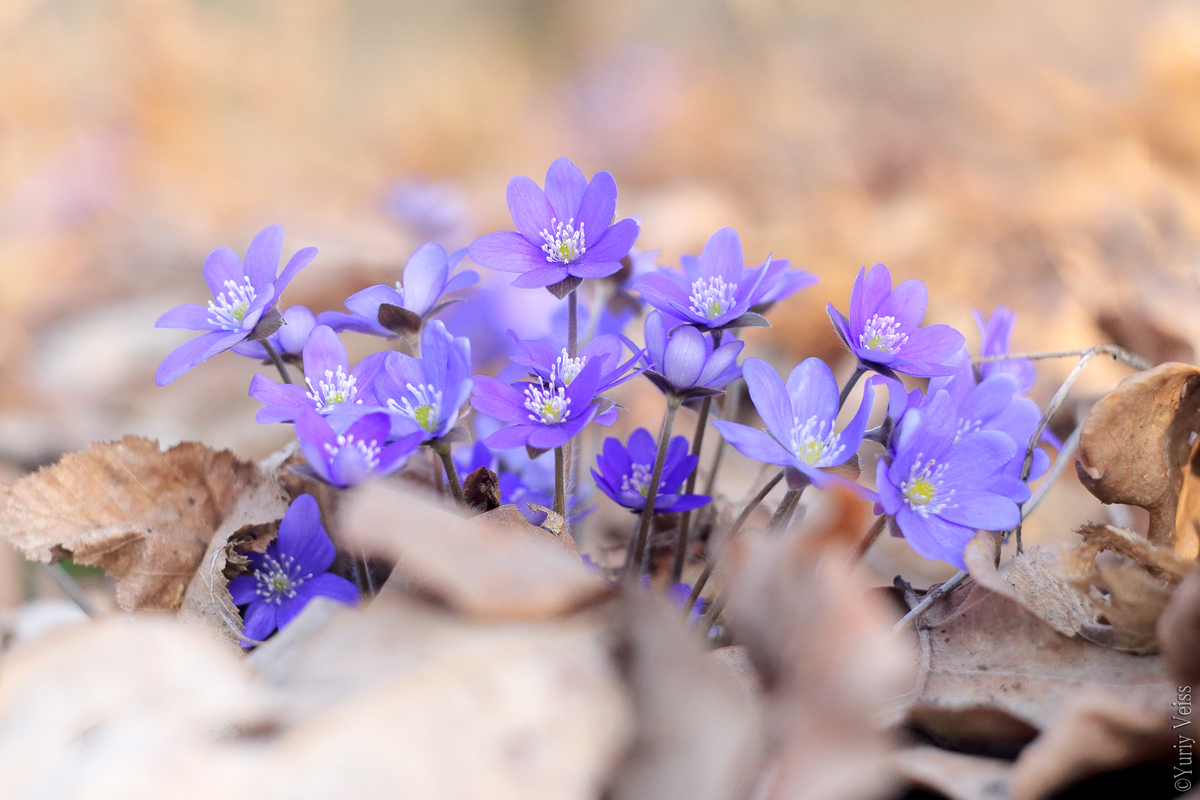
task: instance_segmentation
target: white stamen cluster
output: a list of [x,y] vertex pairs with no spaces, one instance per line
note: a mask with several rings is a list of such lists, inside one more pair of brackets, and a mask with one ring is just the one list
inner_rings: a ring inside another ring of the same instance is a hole
[[982,420],[960,419],[958,423],[953,441],[956,443],[963,437],[980,430],[982,426]]
[[224,282],[227,292],[223,292],[208,303],[209,323],[231,331],[241,331],[242,323],[250,306],[256,298],[256,293],[250,282],[250,278],[246,277],[242,285],[231,279]]
[[546,254],[546,261],[552,263],[571,263],[586,253],[584,226],[582,222],[576,230],[573,217],[564,223],[554,218],[550,221],[554,233],[549,229],[543,229],[540,233],[545,242],[541,248]]
[[737,283],[728,283],[720,276],[706,278],[698,278],[692,285],[692,290],[689,296],[691,310],[698,315],[710,320],[715,319],[730,309],[734,303],[734,297],[737,287]]
[[900,332],[900,324],[891,316],[880,317],[877,313],[866,324],[859,338],[860,346],[866,349],[893,354],[908,341],[908,335]]
[[942,493],[941,482],[948,465],[937,463],[934,458],[922,463],[922,453],[918,453],[917,457],[912,466],[908,480],[901,482],[900,489],[908,506],[925,518],[930,514],[938,514],[948,506],[953,507],[952,499],[955,493],[953,489]]
[[547,388],[531,383],[525,389],[526,399],[524,405],[529,411],[534,412],[529,415],[530,420],[547,424],[554,424],[566,420],[570,415],[570,399],[565,397],[565,387]]
[[[832,420],[821,420],[815,415],[806,420],[794,419],[790,442],[792,451],[804,463],[815,466],[822,464],[828,465],[838,463],[837,459],[846,447],[839,442],[839,438],[833,431]],[[828,425],[829,431],[825,433]]]
[[624,491],[635,491],[643,496],[647,496],[650,482],[652,475],[652,466],[647,464],[633,463],[631,469],[632,474],[623,476],[621,489]]
[[440,416],[443,393],[430,384],[419,386],[409,383],[406,387],[416,401],[415,407],[407,397],[401,399],[399,404],[393,398],[388,400],[389,410],[400,412],[411,418],[427,432],[433,432],[439,420]]
[[339,404],[352,402],[362,404],[362,399],[355,399],[357,392],[356,384],[357,380],[355,376],[346,374],[343,368],[338,364],[336,371],[324,370],[324,380],[318,379],[317,387],[313,386],[312,380],[306,377],[306,382],[310,390],[306,394],[314,403],[318,411],[323,414],[328,414]]
[[301,576],[292,556],[281,555],[276,559],[268,554],[263,556],[264,567],[255,570],[256,586],[256,594],[268,603],[280,604],[286,599],[290,599],[296,596],[298,587],[306,580],[313,577],[312,572]]
[[343,449],[347,448],[356,449],[364,458],[370,469],[375,469],[379,463],[379,456],[382,450],[377,441],[372,439],[369,443],[363,440],[356,440],[353,435],[337,435],[336,444],[325,444],[324,448],[331,458],[336,456]]
[[586,357],[582,356],[573,358],[568,355],[568,351],[564,348],[551,369],[549,382],[553,385],[557,382],[564,386],[569,386],[582,370],[586,362]]

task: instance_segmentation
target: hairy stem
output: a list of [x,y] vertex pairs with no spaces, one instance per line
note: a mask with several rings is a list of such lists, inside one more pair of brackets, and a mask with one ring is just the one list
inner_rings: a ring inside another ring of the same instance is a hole
[[[693,494],[698,475],[699,459],[712,401],[712,396],[703,398],[692,443],[692,455],[696,456],[696,465],[688,476],[684,493]],[[680,521],[679,531],[671,574],[671,583],[680,581],[686,558],[687,547],[692,511],[684,511]]]
[[875,520],[856,548],[853,558],[853,563],[859,563],[877,539],[885,526],[886,520],[886,515],[879,515]]
[[[732,541],[752,513],[784,476],[784,470],[779,470],[748,503],[731,527],[725,541]],[[715,553],[710,553],[709,559],[701,573],[696,580],[684,608],[685,619],[689,615],[712,573],[717,559]]]
[[786,531],[791,521],[792,515],[803,490],[788,490],[768,525],[768,532]]
[[629,577],[638,578],[641,572],[650,526],[653,519],[655,502],[664,466],[667,448],[675,415],[680,405],[680,400],[673,396],[668,398],[659,438],[655,462],[647,490],[645,504],[640,517],[640,522],[627,568]]
[[568,296],[568,355],[572,358],[576,358],[578,351],[578,301],[577,290],[572,290]]
[[451,491],[456,502],[462,507],[466,506],[464,491],[451,454],[451,446],[446,443],[438,442],[434,447],[436,453],[440,456]]
[[564,446],[560,446],[554,449],[555,467],[555,480],[554,511],[566,520],[566,464]]
[[[719,471],[727,444],[722,437],[717,443],[713,461],[706,482],[703,494],[711,496],[714,489],[716,477]],[[722,416],[724,420],[737,422],[742,394],[739,388],[732,391],[726,388],[726,405]]]
[[260,342],[266,351],[270,359],[278,371],[284,383],[289,384],[293,383],[287,368],[279,354],[268,340],[264,339]]
[[843,388],[840,393],[838,406],[839,410],[843,407],[853,389],[861,378],[868,370],[860,364],[859,364]]

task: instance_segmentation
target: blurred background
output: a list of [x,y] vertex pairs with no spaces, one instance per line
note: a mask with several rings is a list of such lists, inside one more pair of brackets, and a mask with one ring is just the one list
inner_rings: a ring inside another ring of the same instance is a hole
[[[285,303],[334,310],[357,288],[397,279],[408,254],[431,238],[452,249],[487,231],[511,229],[503,189],[513,174],[541,180],[551,160],[567,155],[588,174],[609,169],[619,185],[618,211],[643,222],[638,247],[672,266],[724,224],[736,227],[754,264],[773,252],[822,280],[770,313],[774,329],[750,334],[747,351],[787,368],[809,354],[825,357],[843,374],[850,368],[823,312],[829,300],[844,309],[858,267],[883,261],[896,279],[922,278],[932,290],[928,321],[955,324],[978,347],[971,311],[1005,304],[1018,311],[1015,350],[1062,349],[1116,341],[1153,360],[1192,360],[1200,328],[1200,17],[1196,4],[1161,0],[759,0],[558,2],[479,0],[6,0],[0,6],[0,437],[4,479],[97,441],[138,433],[169,443],[191,438],[260,458],[290,438],[287,426],[257,426],[246,389],[256,364],[232,354],[210,361],[164,389],[153,386],[154,368],[187,334],[153,329],[158,314],[178,303],[207,300],[199,266],[210,249],[226,244],[242,254],[254,233],[274,222],[286,227],[285,255],[312,244],[322,252],[290,287]],[[1060,541],[1100,507],[1075,485],[1049,500],[1028,535],[1036,541]],[[943,573],[892,542],[871,553],[881,580],[901,571],[927,582]],[[615,431],[656,425],[662,404],[644,385],[621,396],[631,411]],[[1094,399],[1129,371],[1115,364],[1095,364],[1076,394]],[[1072,364],[1043,361],[1034,399],[1045,402]],[[734,459],[728,494],[740,500],[758,473]],[[379,344],[348,334],[353,356]]]

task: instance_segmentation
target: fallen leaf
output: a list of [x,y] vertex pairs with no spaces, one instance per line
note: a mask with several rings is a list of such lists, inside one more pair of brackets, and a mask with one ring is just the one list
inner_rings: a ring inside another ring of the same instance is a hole
[[1169,363],[1127,377],[1111,392],[1096,403],[1082,422],[1077,470],[1081,482],[1102,502],[1140,506],[1150,514],[1150,522],[1147,537],[1153,544],[1173,545],[1177,503],[1193,444],[1191,438],[1200,428],[1200,368],[1186,364]]
[[1200,556],[1200,436],[1192,447],[1191,455],[1184,471],[1178,502],[1175,525],[1176,534],[1175,553],[1181,560],[1194,561]]
[[564,533],[565,525],[562,517],[551,510],[535,504],[528,504],[531,509],[545,514],[545,518],[541,525],[532,525],[515,504],[506,504],[479,515],[476,519],[487,524],[500,526],[508,530],[514,531],[538,540],[552,542],[578,556],[578,548],[572,537]]
[[162,452],[156,442],[131,435],[118,442],[94,445],[84,452],[68,455],[58,463],[21,479],[7,491],[8,502],[0,518],[0,533],[31,558],[51,564],[68,557],[78,563],[102,567],[117,580],[116,600],[122,610],[178,608],[213,536],[244,493],[261,486],[267,479],[255,464],[239,460],[229,451],[216,451],[189,441]]
[[546,531],[533,533],[487,522],[484,516],[470,520],[398,488],[375,483],[348,492],[343,502],[341,531],[351,545],[393,560],[397,566],[384,591],[411,587],[435,597],[463,613],[483,619],[533,619],[560,615],[584,607],[612,594],[613,586],[589,572],[578,557],[565,549],[565,538]]
[[910,784],[936,792],[951,800],[1011,800],[1009,784],[1012,765],[1010,761],[972,755],[950,751],[931,746],[921,746],[898,751],[893,757],[892,763],[898,775]]
[[1171,673],[1183,684],[1200,684],[1200,569],[1193,569],[1180,583],[1159,618],[1157,624],[1157,634],[1162,646],[1162,652]]

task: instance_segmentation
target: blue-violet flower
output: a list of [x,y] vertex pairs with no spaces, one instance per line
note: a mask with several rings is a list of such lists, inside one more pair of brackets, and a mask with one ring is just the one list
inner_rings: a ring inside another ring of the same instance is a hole
[[[281,326],[277,331],[269,336],[266,340],[286,362],[295,363],[301,360],[303,349],[311,332],[316,326],[316,317],[310,309],[300,304],[286,309],[281,313]],[[236,345],[231,349],[237,354],[261,360],[265,362],[270,358],[266,349],[260,341],[246,340]]]
[[[630,435],[627,447],[611,436],[605,440],[602,452],[597,458],[597,469],[590,470],[599,489],[619,505],[638,512],[644,508],[658,448],[655,439],[646,428],[639,428]],[[676,436],[669,442],[654,507],[655,513],[670,513],[688,511],[705,505],[711,501],[710,496],[679,494],[681,486],[696,466],[697,456],[689,454],[686,436]]]
[[[972,311],[980,333],[981,343],[980,356],[989,357],[1004,355],[1010,352],[1010,338],[1016,319],[1014,312],[1006,307],[1000,306],[995,309],[990,317],[985,321],[978,310]],[[1016,382],[1018,394],[1027,394],[1036,381],[1036,370],[1033,362],[1027,359],[1009,359],[982,363],[978,366],[980,376],[983,380],[994,374],[1005,373],[1012,375]]]
[[377,401],[387,409],[393,420],[393,434],[402,434],[413,422],[423,431],[422,440],[428,442],[446,436],[457,422],[459,411],[470,395],[472,389],[470,340],[465,337],[454,337],[440,320],[434,320],[424,328],[421,338],[421,359],[394,351],[387,353],[382,370],[375,383]]
[[365,414],[340,433],[333,428],[325,417],[310,408],[301,412],[296,421],[296,432],[303,453],[316,477],[332,485],[343,488],[388,475],[402,468],[411,454],[421,443],[424,432],[414,422],[408,433],[397,437],[391,431],[392,423],[387,413],[381,411]]
[[476,376],[472,406],[481,413],[508,424],[485,439],[487,445],[495,449],[505,449],[524,445],[537,449],[545,450],[561,446],[576,435],[600,413],[602,398],[596,397],[603,363],[600,359],[590,359],[567,385],[558,375],[553,383],[537,381],[508,384],[487,376]]
[[656,309],[647,316],[644,327],[646,350],[649,368],[644,374],[665,394],[680,397],[686,400],[717,394],[727,385],[742,375],[742,369],[736,362],[745,344],[739,340],[732,340],[715,347],[713,333],[703,333],[691,325],[678,325],[672,333],[668,327],[675,321]]

